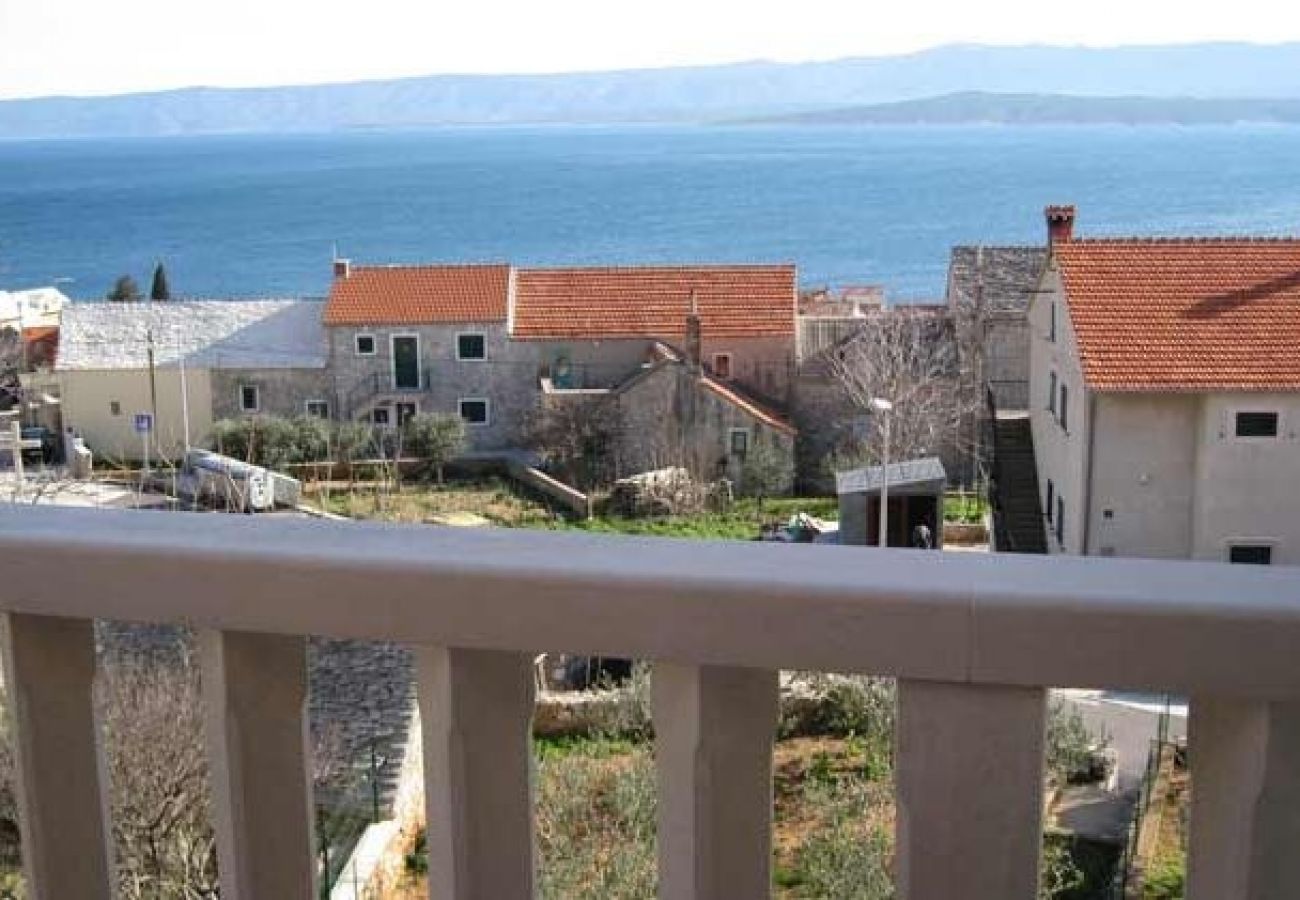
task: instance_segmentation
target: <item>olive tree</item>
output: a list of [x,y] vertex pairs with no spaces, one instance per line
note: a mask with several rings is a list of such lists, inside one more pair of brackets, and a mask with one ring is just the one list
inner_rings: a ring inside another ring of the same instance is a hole
[[403,425],[402,448],[409,454],[423,461],[427,467],[433,471],[439,484],[443,482],[445,465],[465,451],[467,440],[465,421],[458,415],[443,413],[425,413],[413,416]]

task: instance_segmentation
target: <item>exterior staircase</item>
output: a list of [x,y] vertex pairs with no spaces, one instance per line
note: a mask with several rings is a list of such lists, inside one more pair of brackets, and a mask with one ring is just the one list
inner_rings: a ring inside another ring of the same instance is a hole
[[993,455],[990,495],[994,524],[995,543],[999,552],[1032,553],[1044,554],[1048,552],[1029,415],[1022,412],[1000,413],[993,409],[991,416]]

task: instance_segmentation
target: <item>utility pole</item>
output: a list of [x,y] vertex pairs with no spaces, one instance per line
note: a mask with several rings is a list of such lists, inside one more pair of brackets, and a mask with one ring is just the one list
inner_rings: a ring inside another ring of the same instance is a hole
[[[157,428],[158,418],[157,389],[155,364],[154,341],[152,328],[148,328],[147,333],[147,355],[149,375],[150,397],[151,405],[150,410],[153,420],[155,429]],[[146,435],[146,445],[152,435]]]

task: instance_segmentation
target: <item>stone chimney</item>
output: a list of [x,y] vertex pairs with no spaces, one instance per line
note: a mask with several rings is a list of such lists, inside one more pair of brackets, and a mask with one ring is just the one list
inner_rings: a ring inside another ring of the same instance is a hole
[[333,274],[336,279],[344,279],[350,277],[350,260],[336,257],[333,262]]
[[1075,218],[1075,207],[1071,205],[1048,205],[1045,210],[1045,214],[1048,233],[1048,244],[1065,243],[1072,241]]
[[689,371],[693,373],[699,373],[701,369],[702,334],[696,294],[693,288],[690,293],[690,307],[686,318],[685,347],[686,360]]

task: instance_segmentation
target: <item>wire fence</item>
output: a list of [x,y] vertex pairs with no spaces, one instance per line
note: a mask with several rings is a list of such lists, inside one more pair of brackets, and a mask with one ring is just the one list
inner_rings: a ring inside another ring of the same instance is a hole
[[1140,858],[1139,850],[1143,839],[1143,824],[1154,800],[1160,771],[1167,754],[1176,752],[1176,747],[1169,739],[1170,716],[1170,698],[1167,694],[1164,698],[1164,707],[1157,719],[1156,736],[1151,740],[1148,755],[1137,798],[1127,832],[1126,840],[1112,881],[1111,900],[1127,900],[1131,891],[1140,887],[1137,869]]

